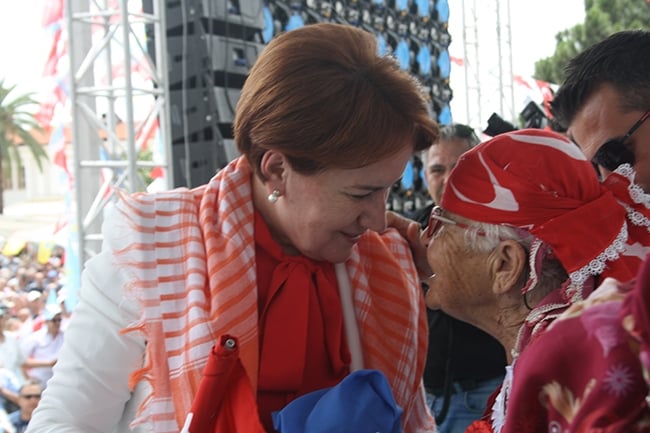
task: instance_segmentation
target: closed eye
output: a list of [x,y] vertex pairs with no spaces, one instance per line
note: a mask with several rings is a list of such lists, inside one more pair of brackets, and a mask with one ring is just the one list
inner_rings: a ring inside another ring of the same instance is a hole
[[370,193],[362,194],[349,194],[349,196],[357,200],[362,200],[370,197],[373,193],[374,192],[368,192]]

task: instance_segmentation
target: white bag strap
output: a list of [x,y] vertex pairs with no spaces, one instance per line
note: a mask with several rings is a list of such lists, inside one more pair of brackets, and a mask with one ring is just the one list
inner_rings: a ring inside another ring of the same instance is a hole
[[358,326],[354,310],[353,297],[349,276],[346,267],[344,263],[336,263],[335,268],[342,308],[344,326],[351,357],[350,371],[353,372],[364,368],[363,356]]

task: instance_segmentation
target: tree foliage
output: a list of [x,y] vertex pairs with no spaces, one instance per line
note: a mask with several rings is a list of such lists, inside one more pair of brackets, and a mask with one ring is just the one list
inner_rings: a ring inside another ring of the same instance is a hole
[[564,67],[570,59],[595,43],[618,31],[636,29],[650,30],[650,3],[644,0],[585,0],[585,22],[562,31],[556,35],[556,49],[552,56],[536,61],[534,78],[541,80],[559,84],[564,81]]
[[3,212],[2,194],[4,189],[2,182],[5,171],[11,173],[11,166],[20,166],[22,161],[19,150],[20,145],[26,145],[33,155],[38,167],[42,171],[42,160],[47,160],[48,156],[43,147],[32,135],[32,131],[43,131],[31,110],[39,104],[31,94],[14,95],[15,86],[5,86],[4,80],[0,80],[0,213]]

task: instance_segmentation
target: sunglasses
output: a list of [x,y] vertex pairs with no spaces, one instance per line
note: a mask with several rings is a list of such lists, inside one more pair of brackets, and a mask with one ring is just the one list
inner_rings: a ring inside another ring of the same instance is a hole
[[30,399],[39,399],[41,398],[41,394],[27,394],[25,395],[20,395],[21,398]]
[[646,111],[637,122],[636,121],[624,136],[608,140],[600,147],[594,156],[593,162],[605,168],[610,171],[614,171],[619,166],[626,163],[633,165],[635,161],[635,157],[633,152],[627,142],[633,134],[650,116],[650,111]]
[[[435,206],[432,210],[426,230],[426,236],[429,238],[434,237],[440,230],[444,224],[456,225],[457,226],[464,229],[475,228],[475,227],[450,219],[442,215],[444,211],[440,206]],[[477,230],[478,235],[485,235],[485,232],[481,230]]]

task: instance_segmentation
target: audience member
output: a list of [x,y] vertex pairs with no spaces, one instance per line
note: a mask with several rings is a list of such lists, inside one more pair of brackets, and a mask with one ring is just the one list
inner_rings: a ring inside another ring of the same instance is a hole
[[24,379],[22,368],[23,358],[19,346],[18,341],[12,333],[6,330],[6,323],[9,316],[9,311],[5,306],[0,306],[0,404],[3,409],[13,409],[18,403],[18,390]]
[[[19,307],[15,309],[15,317],[20,323],[16,332],[16,334],[19,339],[32,334],[34,326],[34,321],[32,315],[32,311],[27,307],[20,307],[16,306]],[[25,296],[23,293],[23,297]]]
[[18,341],[14,333],[7,330],[6,323],[9,318],[9,309],[3,306],[0,306],[0,365],[13,373],[20,382],[24,379],[21,368],[23,360]]
[[635,175],[634,181],[646,192],[650,192],[650,124],[647,120],[650,114],[650,30],[629,30],[616,33],[579,54],[568,63],[566,70],[566,79],[555,95],[551,105],[552,114],[567,131],[568,136],[583,150],[587,158],[598,165],[603,177],[615,170],[626,174],[634,167]]
[[[427,305],[438,305],[450,315],[479,327],[497,338],[505,348],[510,364],[503,384],[483,419],[474,423],[467,431],[514,433],[561,431],[592,431],[633,432],[646,430],[650,414],[645,398],[648,393],[637,345],[630,344],[630,334],[622,334],[620,318],[609,307],[600,309],[578,308],[601,281],[627,281],[634,277],[650,244],[650,210],[600,183],[591,165],[573,144],[560,135],[543,130],[523,130],[498,136],[464,154],[451,175],[441,201],[442,207],[434,208],[428,231],[422,235],[423,244],[415,244],[416,225],[391,213],[391,223],[411,239],[421,272],[433,272],[426,297]],[[588,300],[594,304],[607,291],[607,284]],[[428,264],[422,261],[423,245],[428,244]],[[626,180],[620,173],[611,173],[610,179]],[[554,322],[560,315],[565,320]]]
[[62,314],[59,305],[55,304],[46,305],[44,316],[44,326],[21,341],[21,349],[24,359],[23,367],[27,376],[39,380],[44,388],[52,375],[52,368],[55,364],[64,341],[64,333],[61,329]]
[[[208,417],[219,425],[209,431],[272,432],[271,414],[308,392],[336,385],[351,372],[361,368],[377,370],[386,376],[398,405],[403,408],[402,423],[406,433],[434,431],[434,423],[426,407],[422,379],[426,353],[427,320],[420,286],[407,243],[393,230],[386,231],[385,203],[389,188],[399,179],[413,153],[429,147],[438,134],[418,83],[390,57],[378,57],[375,36],[353,26],[324,23],[309,25],[277,36],[262,51],[243,86],[234,121],[235,140],[242,155],[216,174],[209,184],[190,191],[182,189],[154,194],[123,195],[111,218],[105,218],[103,251],[86,263],[79,303],[66,333],[66,342],[29,429],[34,432],[73,432],[127,430],[126,423],[137,431],[178,432],[185,423],[211,349],[222,336],[237,351],[245,383],[243,401],[228,384],[229,376],[220,379],[226,402]],[[252,402],[252,410],[243,411],[242,402]]]
[[9,414],[9,421],[13,424],[16,433],[24,433],[26,430],[32,418],[32,415],[39,403],[41,398],[42,388],[41,383],[37,380],[27,380],[21,387],[19,391],[19,409]]
[[[424,382],[428,400],[440,433],[463,433],[471,422],[481,417],[485,409],[488,398],[502,382],[506,364],[504,349],[498,341],[480,329],[454,318],[437,308],[429,308],[427,312],[429,323],[429,346],[424,375]],[[426,229],[433,207],[440,202],[447,180],[459,157],[465,152],[478,144],[479,140],[472,127],[461,124],[455,124],[441,127],[439,139],[428,149],[422,152],[427,187],[433,202],[417,212],[414,218]]]

